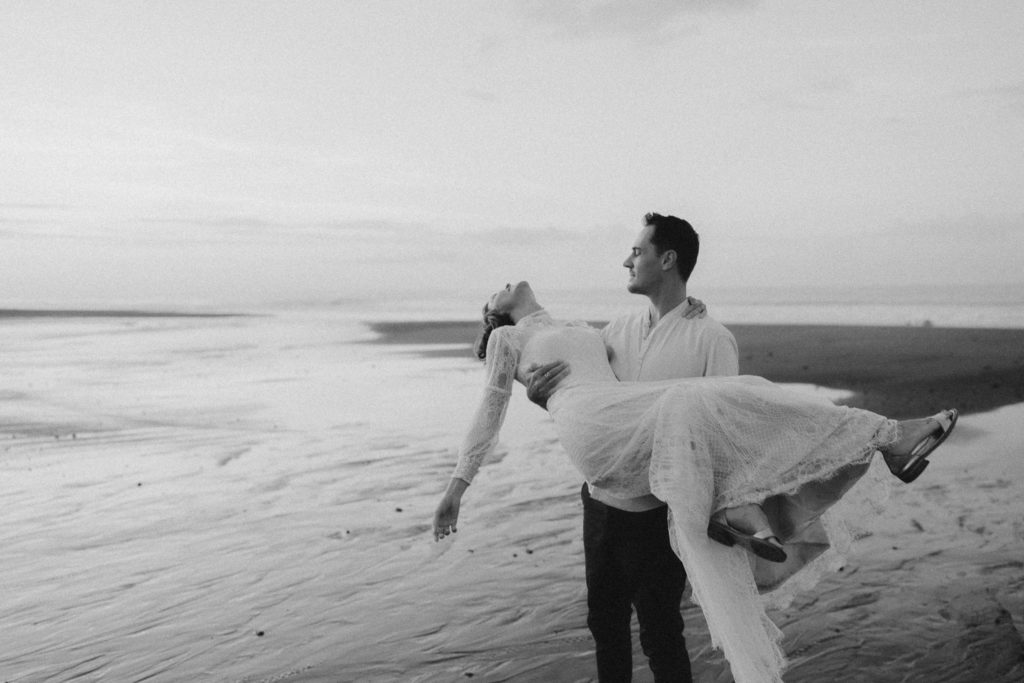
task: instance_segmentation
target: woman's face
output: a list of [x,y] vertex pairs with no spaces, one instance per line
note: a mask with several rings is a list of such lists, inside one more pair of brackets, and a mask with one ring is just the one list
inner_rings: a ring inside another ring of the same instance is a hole
[[531,290],[528,282],[522,281],[514,285],[510,283],[493,295],[489,302],[488,310],[500,313],[507,313],[513,309],[517,304],[521,303]]

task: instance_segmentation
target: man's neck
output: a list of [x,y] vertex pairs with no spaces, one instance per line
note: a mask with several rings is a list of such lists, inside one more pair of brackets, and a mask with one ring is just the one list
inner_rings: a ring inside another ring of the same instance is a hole
[[667,286],[663,288],[649,297],[652,305],[652,325],[656,324],[663,316],[677,307],[687,298],[686,287],[686,283],[680,283]]

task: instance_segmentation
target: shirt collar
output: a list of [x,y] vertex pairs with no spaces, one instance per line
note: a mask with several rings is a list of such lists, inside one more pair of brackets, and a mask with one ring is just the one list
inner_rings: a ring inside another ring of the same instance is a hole
[[649,334],[651,330],[663,321],[674,315],[681,316],[682,311],[688,302],[688,298],[684,298],[681,302],[660,317],[657,324],[652,324],[656,312],[653,304],[648,307],[646,314],[643,319],[642,329],[645,337]]

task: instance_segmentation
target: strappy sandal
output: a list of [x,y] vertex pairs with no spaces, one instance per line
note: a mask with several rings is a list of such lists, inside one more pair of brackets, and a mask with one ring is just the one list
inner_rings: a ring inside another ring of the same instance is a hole
[[892,473],[905,483],[910,483],[920,476],[930,462],[926,457],[942,444],[952,431],[958,420],[958,409],[947,409],[927,419],[938,421],[938,427],[916,444],[911,451],[909,459],[898,471]]
[[725,521],[725,516],[723,511],[710,520],[707,534],[710,538],[729,547],[738,545],[757,556],[769,561],[779,563],[786,561],[787,556],[778,537],[769,529],[763,529],[753,534],[749,534],[739,530]]

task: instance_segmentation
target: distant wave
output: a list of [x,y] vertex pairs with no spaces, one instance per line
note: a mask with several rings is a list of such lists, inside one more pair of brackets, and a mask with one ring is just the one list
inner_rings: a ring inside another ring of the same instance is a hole
[[201,313],[174,311],[120,310],[88,309],[0,309],[0,319],[9,318],[154,318],[213,318],[238,317],[248,314],[234,313]]

